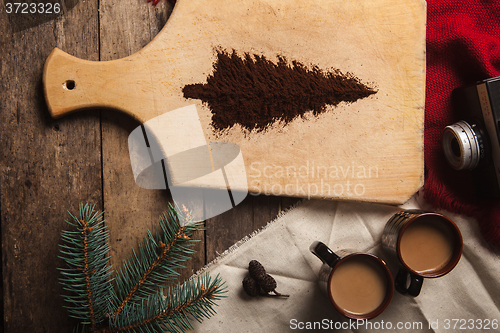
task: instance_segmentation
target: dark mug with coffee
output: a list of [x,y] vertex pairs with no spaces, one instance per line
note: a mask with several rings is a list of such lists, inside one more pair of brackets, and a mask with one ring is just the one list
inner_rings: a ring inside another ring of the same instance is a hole
[[371,319],[379,315],[387,308],[393,297],[394,287],[392,276],[385,262],[373,254],[354,252],[340,250],[335,253],[322,242],[314,242],[310,247],[310,251],[318,257],[323,263],[319,275],[319,283],[321,288],[326,294],[337,311],[344,316],[351,319]]
[[403,210],[393,215],[387,223],[383,231],[382,244],[384,249],[394,262],[400,265],[395,280],[395,287],[398,292],[416,297],[420,294],[424,278],[437,278],[449,273],[458,263],[461,257],[463,246],[462,236],[459,229],[453,221],[441,214],[419,210]]

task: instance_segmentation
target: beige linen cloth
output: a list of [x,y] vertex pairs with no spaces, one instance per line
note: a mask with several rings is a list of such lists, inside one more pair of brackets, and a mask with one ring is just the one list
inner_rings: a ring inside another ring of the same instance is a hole
[[[371,204],[312,200],[302,202],[277,218],[261,231],[241,241],[204,269],[214,276],[219,273],[227,286],[227,297],[218,301],[217,314],[194,327],[196,332],[318,332],[327,331],[352,332],[498,332],[500,323],[500,252],[483,241],[475,222],[471,219],[441,211],[460,227],[464,242],[463,256],[454,270],[441,278],[425,279],[421,294],[415,298],[395,293],[391,303],[383,314],[367,322],[352,322],[339,315],[319,288],[316,278],[322,262],[308,250],[314,240],[322,241],[333,250],[350,249],[374,253],[386,260],[380,242],[384,225],[391,215],[402,208],[419,208],[431,210],[418,193],[409,202],[400,207]],[[290,298],[248,297],[242,289],[242,280],[248,273],[248,262],[253,259],[260,261],[277,282],[277,291],[284,294],[290,294]]]

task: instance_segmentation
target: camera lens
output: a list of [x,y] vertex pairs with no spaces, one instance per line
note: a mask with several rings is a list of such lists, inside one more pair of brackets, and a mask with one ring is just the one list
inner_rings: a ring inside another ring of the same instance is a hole
[[449,163],[454,169],[458,170],[473,169],[477,167],[484,153],[483,140],[481,133],[475,125],[470,125],[464,121],[461,121],[446,127],[443,133],[442,142],[445,156]]

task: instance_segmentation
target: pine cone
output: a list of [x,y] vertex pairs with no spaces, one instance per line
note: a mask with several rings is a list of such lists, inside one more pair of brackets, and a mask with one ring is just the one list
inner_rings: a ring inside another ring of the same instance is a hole
[[242,281],[243,287],[243,288],[248,295],[252,297],[254,297],[260,294],[260,288],[256,281],[251,277],[247,277]]
[[253,260],[249,262],[249,272],[252,277],[256,280],[258,280],[267,274],[266,273],[264,266],[261,263],[256,260]]
[[260,277],[257,280],[258,285],[267,293],[271,292],[275,292],[275,290],[277,286],[276,280],[270,275],[268,274],[265,275]]

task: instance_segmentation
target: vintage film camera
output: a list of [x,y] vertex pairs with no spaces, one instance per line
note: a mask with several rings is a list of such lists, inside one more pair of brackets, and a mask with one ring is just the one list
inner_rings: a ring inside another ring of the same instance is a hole
[[462,120],[446,127],[443,133],[442,142],[445,155],[450,165],[457,170],[471,170],[477,197],[500,197],[500,76],[479,82],[474,85],[456,89],[452,93],[453,106]]

